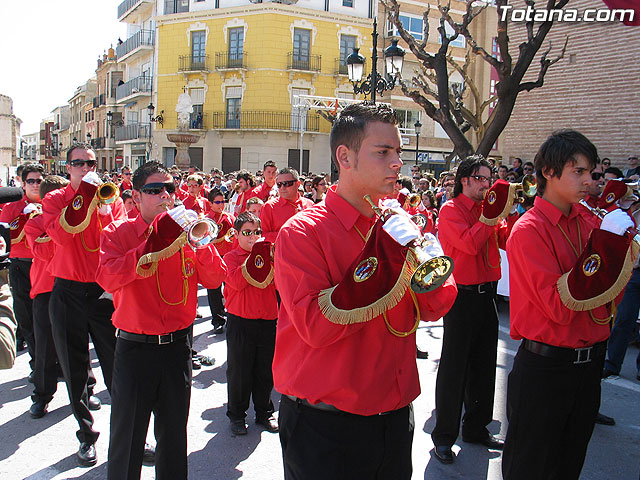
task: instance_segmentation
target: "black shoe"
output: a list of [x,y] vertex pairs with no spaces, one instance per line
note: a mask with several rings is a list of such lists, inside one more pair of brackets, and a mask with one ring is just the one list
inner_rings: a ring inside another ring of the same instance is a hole
[[201,363],[200,358],[192,357],[192,369],[195,370],[200,370],[201,368]]
[[23,339],[21,340],[17,340],[16,343],[16,348],[17,352],[20,352],[25,350],[26,348],[26,344],[24,340]]
[[33,403],[29,410],[29,414],[33,419],[41,418],[46,415],[47,411],[48,403],[40,400]]
[[603,425],[612,426],[616,425],[615,424],[615,419],[611,417],[604,415],[599,412],[598,413],[596,417],[595,422],[595,423]]
[[502,450],[504,446],[504,441],[497,438],[489,433],[486,434],[486,435],[478,437],[467,437],[463,436],[462,438],[464,442],[469,443],[481,444],[491,449]]
[[215,324],[213,324],[213,333],[216,334],[220,334],[224,332],[224,323],[221,324],[217,323]]
[[196,318],[203,318],[202,314],[198,313],[196,313]]
[[94,411],[100,410],[101,408],[101,403],[100,399],[96,396],[91,394],[88,398],[88,406],[89,410]]
[[435,456],[441,463],[446,464],[452,464],[454,461],[454,455],[451,449],[451,447],[447,446],[435,446],[434,451]]
[[76,454],[79,464],[86,467],[92,466],[97,463],[97,457],[95,447],[95,445],[86,442],[82,442],[80,446],[78,451]]
[[604,368],[602,374],[602,378],[604,379],[613,376],[619,376],[619,373],[617,373],[606,368]]
[[279,428],[278,424],[276,420],[273,416],[271,416],[265,419],[256,419],[255,423],[264,427],[268,432],[275,433],[279,432]]
[[246,435],[247,433],[247,427],[244,421],[240,421],[238,422],[232,422],[230,425],[230,429],[233,435]]
[[33,384],[34,383],[34,379],[33,378],[34,373],[35,372],[31,371],[27,378],[28,382]]
[[155,447],[147,443],[145,443],[144,451],[143,456],[143,464],[146,465],[150,466],[151,465],[155,465]]
[[418,359],[428,359],[429,357],[429,353],[426,351],[421,351],[418,347],[417,349],[417,355],[416,355]]

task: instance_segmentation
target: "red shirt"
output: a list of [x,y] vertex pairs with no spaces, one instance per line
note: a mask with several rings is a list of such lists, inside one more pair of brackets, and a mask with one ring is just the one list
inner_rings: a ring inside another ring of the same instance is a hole
[[275,185],[269,186],[265,183],[267,182],[263,182],[263,183],[253,189],[252,194],[253,192],[253,196],[260,198],[263,202],[267,202],[269,199],[269,195],[271,190],[274,186]]
[[464,194],[460,194],[444,204],[440,211],[438,229],[439,237],[444,253],[454,259],[454,270],[453,274],[458,284],[467,285],[473,285],[500,280],[501,275],[499,247],[504,249],[511,229],[517,219],[517,215],[510,215],[507,221],[501,221],[495,226],[489,226],[479,221],[481,213],[481,204],[475,202]]
[[[27,204],[31,203],[25,195],[21,200],[9,203],[4,205],[2,210],[0,213],[0,222],[5,222],[9,224],[23,214],[22,212]],[[33,254],[27,243],[26,236],[24,236],[22,240],[19,242],[10,246],[10,258],[33,258]]]
[[136,218],[139,214],[139,210],[134,206],[133,208],[126,213],[126,217],[129,218]]
[[275,241],[278,233],[287,220],[299,212],[314,205],[313,201],[298,195],[297,201],[293,202],[280,197],[269,200],[263,207],[260,214],[261,226],[265,239],[273,243]]
[[246,206],[247,200],[251,198],[256,196],[253,189],[243,192],[239,192],[236,204],[234,211],[234,215],[236,216],[246,210]]
[[250,253],[238,246],[224,256],[224,260],[227,267],[227,273],[224,281],[225,285],[223,290],[227,312],[244,318],[255,319],[275,320],[278,315],[278,309],[275,286],[273,282],[264,289],[258,288],[249,284],[243,275],[241,267]]
[[[343,326],[329,322],[318,307],[319,291],[339,284],[356,258],[361,254],[364,243],[356,228],[365,235],[376,220],[362,215],[331,187],[324,201],[291,218],[279,232],[275,252],[275,278],[281,297],[273,365],[274,386],[278,392],[306,399],[312,403],[325,402],[345,411],[362,415],[370,415],[405,407],[419,395],[420,387],[416,362],[416,345],[415,334],[402,338],[392,335],[388,330],[381,315],[367,322]],[[452,277],[442,287],[427,294],[416,294],[422,321],[438,320],[453,305],[457,292]],[[409,332],[415,321],[414,303],[408,292],[399,303],[387,313],[388,322],[396,329]]]
[[189,195],[188,191],[186,191],[181,188],[179,189],[177,189],[175,193],[176,197],[177,198],[184,202],[184,201]]
[[[515,339],[529,339],[560,347],[578,348],[592,345],[609,338],[609,324],[599,325],[592,320],[588,311],[572,311],[563,305],[556,286],[558,278],[575,267],[577,256],[560,229],[566,233],[579,253],[585,245],[592,230],[598,226],[597,218],[582,208],[573,207],[568,217],[553,205],[540,197],[536,197],[534,207],[524,214],[516,224],[507,243],[510,273],[510,301],[511,337]],[[610,314],[606,305],[592,310],[595,317],[604,318]],[[580,227],[580,239],[578,235],[578,223]]]
[[123,180],[120,185],[121,194],[124,190],[132,190],[133,188],[133,186],[131,182],[127,180]]
[[[157,273],[147,278],[139,276],[136,272],[136,267],[143,250],[149,225],[143,220],[142,216],[113,223],[106,227],[101,236],[100,261],[97,273],[97,282],[108,292],[112,293],[115,310],[112,319],[114,326],[128,332],[155,335],[165,334],[186,328],[192,324],[196,315],[198,282],[207,288],[217,288],[224,278],[225,266],[217,251],[210,246],[194,251],[188,246],[183,247],[185,261],[184,276],[180,251],[159,263]],[[186,302],[181,301],[184,297],[184,279],[186,275],[187,289]]]
[[56,245],[56,254],[49,265],[49,272],[56,277],[81,282],[95,282],[95,275],[98,263],[101,230],[114,221],[124,219],[126,215],[122,200],[118,199],[115,203],[111,204],[111,213],[107,215],[100,215],[97,208],[93,214],[89,224],[85,230],[77,234],[72,234],[65,231],[59,222],[62,209],[71,203],[75,195],[75,191],[70,184],[63,188],[55,190],[47,194],[43,203],[43,211],[44,223],[46,231]]
[[195,211],[196,213],[205,215],[210,209],[210,205],[207,199],[202,197],[193,197],[192,195],[188,195],[187,197],[182,200],[183,204],[186,209]]
[[44,219],[41,214],[30,219],[25,225],[24,229],[26,238],[33,256],[33,260],[30,272],[31,287],[30,296],[32,299],[42,293],[51,292],[54,284],[54,278],[47,269],[49,263],[53,257],[55,250],[53,241],[49,240],[45,242],[37,242],[36,239],[41,236],[45,237]]
[[219,231],[216,239],[213,243],[221,257],[223,256],[234,248],[234,242],[227,242],[224,238],[229,229],[233,227],[234,220],[233,216],[226,212],[216,213],[212,211],[209,211],[206,216],[214,221],[218,225]]

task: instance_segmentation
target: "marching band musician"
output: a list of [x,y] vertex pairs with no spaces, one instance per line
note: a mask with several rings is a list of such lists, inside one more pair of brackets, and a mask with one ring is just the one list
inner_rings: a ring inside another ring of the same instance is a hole
[[306,198],[301,195],[298,190],[300,183],[298,171],[290,167],[284,167],[279,171],[276,179],[276,183],[279,193],[279,197],[269,200],[263,207],[261,211],[260,217],[265,238],[272,243],[275,242],[277,236],[280,229],[290,217],[301,211],[314,205],[313,201]]
[[371,205],[363,198],[368,194],[375,203],[392,194],[402,163],[400,156],[402,144],[394,111],[384,104],[354,104],[345,108],[334,122],[330,138],[332,160],[339,170],[340,182],[328,191],[325,201],[294,216],[280,229],[275,248],[276,281],[281,297],[273,369],[275,389],[282,393],[279,422],[285,477],[294,480],[372,478],[410,479],[412,470],[413,411],[411,403],[420,392],[415,353],[415,330],[420,320],[436,320],[450,308],[457,290],[451,277],[438,290],[416,295],[408,288],[406,274],[409,257],[406,245],[420,236],[417,228],[407,215],[399,212],[383,223],[375,217]]
[[93,429],[93,418],[89,409],[100,409],[99,400],[88,388],[89,349],[88,344],[90,334],[98,356],[106,386],[110,391],[115,343],[115,330],[111,322],[113,307],[112,300],[104,295],[104,290],[96,282],[96,272],[98,265],[100,232],[113,221],[124,219],[126,215],[123,204],[120,198],[109,205],[98,205],[97,192],[100,181],[95,172],[96,164],[95,154],[88,144],[75,144],[67,152],[67,167],[70,177],[70,184],[63,188],[48,193],[43,202],[43,220],[47,234],[55,244],[56,253],[49,264],[49,271],[55,278],[50,301],[52,331],[59,361],[66,381],[72,410],[79,425],[77,436],[81,444],[76,456],[81,466],[91,466],[97,463],[95,444],[100,433]]
[[[221,257],[233,249],[233,244],[227,236],[229,230],[233,228],[234,219],[232,215],[224,211],[225,201],[224,195],[221,190],[217,188],[213,188],[208,195],[208,199],[210,206],[210,210],[207,217],[213,220],[218,226],[218,233],[217,238],[213,243]],[[219,334],[223,333],[226,320],[226,315],[223,301],[222,286],[216,288],[207,290],[208,300],[212,316],[213,334]]]
[[113,294],[115,309],[113,320],[117,336],[111,393],[112,401],[108,472],[108,478],[113,480],[140,478],[146,435],[152,410],[155,418],[156,450],[156,479],[187,479],[187,421],[189,408],[192,371],[191,352],[191,331],[196,312],[198,282],[208,288],[218,287],[224,278],[225,266],[215,248],[210,244],[194,251],[186,242],[186,234],[178,214],[185,211],[183,206],[172,209],[175,197],[175,187],[170,173],[158,162],[147,162],[136,170],[133,177],[133,196],[141,212],[137,218],[112,223],[102,232],[100,259],[97,276],[100,285]]
[[273,382],[271,367],[273,358],[278,310],[275,287],[273,283],[273,266],[271,260],[271,243],[262,237],[260,218],[249,212],[243,212],[235,220],[234,227],[237,232],[237,247],[224,256],[227,269],[224,292],[228,314],[227,335],[227,380],[228,394],[227,415],[230,420],[230,430],[235,435],[245,435],[247,431],[245,416],[252,397],[255,411],[255,423],[261,425],[269,432],[278,432],[278,426],[273,414],[275,409],[271,397]]
[[458,287],[457,299],[452,308],[444,317],[444,332],[441,356],[436,381],[436,424],[431,435],[435,448],[435,457],[443,463],[452,463],[454,458],[451,448],[459,435],[461,411],[464,402],[465,414],[462,420],[462,437],[464,442],[481,444],[494,449],[501,449],[503,442],[491,434],[486,427],[492,421],[498,334],[498,318],[495,301],[497,282],[501,276],[499,247],[504,248],[510,231],[518,217],[513,211],[514,194],[508,182],[499,179],[491,188],[491,165],[483,156],[473,155],[462,161],[457,170],[452,198],[441,207],[439,222],[439,236],[444,252],[454,259],[454,274]]
[[192,210],[199,214],[205,215],[209,211],[210,207],[207,197],[202,196],[202,192],[204,187],[204,180],[200,175],[194,174],[187,177],[187,186],[189,194],[182,200],[184,205],[187,210]]
[[516,224],[507,245],[510,267],[510,290],[519,293],[511,297],[511,337],[522,341],[508,379],[507,404],[508,427],[502,463],[504,479],[578,479],[580,474],[600,403],[600,383],[611,319],[615,316],[615,307],[630,276],[637,250],[623,234],[634,223],[626,213],[618,209],[606,215],[598,227],[598,218],[575,204],[586,196],[597,159],[597,148],[578,131],[564,130],[553,133],[540,148],[535,158],[538,192],[534,206]]
[[[30,249],[33,255],[33,260],[30,272],[31,286],[30,296],[33,302],[33,321],[36,350],[33,377],[34,389],[29,413],[32,418],[42,418],[47,412],[47,407],[57,389],[57,356],[52,333],[49,311],[49,304],[54,281],[54,277],[48,272],[47,267],[55,252],[55,245],[45,231],[42,215],[36,215],[29,219],[24,226],[25,235]],[[51,191],[68,186],[69,181],[56,175],[50,175],[43,179],[39,191],[42,199]]]
[[10,224],[11,234],[9,277],[9,284],[13,298],[14,312],[18,325],[19,332],[26,343],[31,359],[29,363],[32,371],[35,367],[36,357],[36,348],[34,336],[33,313],[33,304],[30,295],[31,286],[30,273],[33,256],[24,233],[24,226],[29,219],[41,210],[39,188],[45,171],[42,165],[33,163],[25,165],[22,169],[21,173],[24,195],[21,200],[3,205],[0,215],[0,221]]

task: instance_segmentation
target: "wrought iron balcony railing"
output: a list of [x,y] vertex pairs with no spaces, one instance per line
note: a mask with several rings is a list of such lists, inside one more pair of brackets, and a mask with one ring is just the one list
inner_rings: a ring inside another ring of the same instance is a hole
[[308,114],[301,119],[299,114],[288,112],[262,111],[243,111],[239,112],[213,112],[211,126],[212,129],[238,129],[271,130],[299,131],[301,122],[305,131],[315,132],[319,131],[320,116],[316,114]]
[[142,92],[145,93],[151,93],[151,88],[152,82],[151,76],[142,75],[131,80],[117,87],[116,92],[116,100],[120,100],[133,94]]
[[208,130],[207,113],[199,112],[195,112],[190,115],[188,128],[195,130]]
[[148,139],[150,130],[150,124],[144,124],[135,123],[117,127],[115,131],[115,137],[116,141],[122,141],[144,139]]
[[155,32],[152,30],[140,30],[116,47],[116,53],[119,60],[137,48],[144,46],[154,46],[154,38]]
[[216,52],[216,69],[238,69],[247,68],[247,53],[242,51],[243,52]]
[[321,71],[321,55],[314,55],[304,54],[296,52],[288,52],[288,59],[287,68],[290,70],[317,71]]
[[187,55],[179,57],[179,72],[195,72],[202,71],[209,72],[209,55]]
[[346,61],[340,58],[336,58],[335,61],[335,69],[334,71],[336,75],[346,75],[348,74],[348,70],[347,66]]

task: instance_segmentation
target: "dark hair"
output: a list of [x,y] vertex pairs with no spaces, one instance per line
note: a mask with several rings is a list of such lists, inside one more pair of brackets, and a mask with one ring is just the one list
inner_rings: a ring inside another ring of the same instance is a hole
[[534,167],[534,166],[533,162],[529,161],[525,162],[525,164],[524,162],[523,167],[525,166],[529,166]]
[[[90,144],[81,142],[79,143],[74,143],[67,151],[66,159],[67,161],[67,165],[71,160],[72,152],[77,149],[87,150],[88,151],[92,151],[93,153],[93,150]],[[95,157],[95,153],[94,151],[94,155]]]
[[263,168],[263,170],[267,168],[268,167],[273,167],[277,168],[277,167],[276,163],[272,160],[268,160],[264,163]]
[[582,134],[574,130],[565,129],[553,132],[541,146],[536,154],[534,161],[536,175],[538,195],[542,195],[545,190],[547,181],[543,174],[546,170],[549,175],[560,178],[565,165],[570,162],[575,163],[575,155],[580,154],[584,155],[589,163],[591,169],[597,165],[598,156],[596,146]]
[[16,175],[21,177],[21,173],[24,167],[24,165],[19,165],[16,169]]
[[220,188],[215,188],[211,189],[207,195],[207,199],[211,202],[213,202],[216,197],[219,196],[223,196],[224,199],[224,195]]
[[239,232],[243,225],[247,223],[255,223],[259,226],[261,226],[261,222],[259,217],[252,213],[248,211],[244,211],[237,216],[234,222],[234,229]]
[[623,173],[619,168],[615,167],[608,167],[608,168],[604,170],[604,174],[609,173],[611,173],[616,175],[616,178],[624,178],[624,174]]
[[426,195],[429,199],[431,203],[431,208],[436,207],[437,207],[437,203],[433,191],[429,190],[425,190],[422,194],[423,196]]
[[244,169],[239,171],[236,175],[236,180],[239,181],[240,179],[244,179],[249,185],[250,187],[254,187],[255,186],[255,182],[252,175],[248,170]]
[[132,198],[132,191],[131,189],[127,189],[121,192],[121,197],[124,202],[127,199]]
[[465,158],[459,165],[456,173],[454,190],[452,195],[453,199],[462,193],[462,185],[461,180],[477,173],[481,167],[486,167],[491,170],[491,165],[481,154],[475,154]]
[[320,175],[316,175],[312,180],[312,188],[315,189],[316,189],[318,185],[321,181],[325,180],[325,176]]
[[28,174],[33,172],[40,173],[43,177],[45,173],[44,167],[40,164],[34,163],[29,163],[25,165],[24,164],[20,175],[23,182],[26,181]]
[[47,175],[43,180],[40,185],[39,190],[40,198],[43,200],[46,194],[54,190],[65,187],[70,183],[69,180],[57,175]]
[[413,191],[413,185],[412,180],[410,177],[406,176],[399,176],[397,180],[396,179],[396,183],[400,183],[402,187],[408,189],[410,192]]
[[506,165],[502,164],[498,167],[498,171],[499,170],[503,168],[508,171],[509,171],[509,167]]
[[343,109],[333,124],[330,135],[331,160],[339,173],[339,164],[336,157],[336,149],[341,145],[345,145],[353,151],[358,152],[365,134],[365,131],[368,124],[374,122],[380,122],[398,126],[398,119],[394,110],[388,105],[379,103],[375,104],[363,103],[359,103],[350,105]]
[[139,191],[145,184],[149,176],[157,173],[170,175],[169,170],[160,163],[156,161],[151,161],[145,163],[141,166],[135,170],[132,179],[133,188]]

